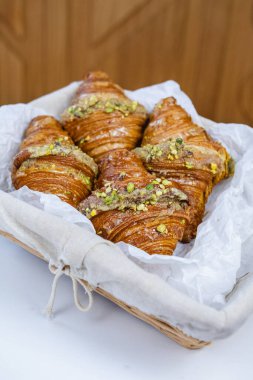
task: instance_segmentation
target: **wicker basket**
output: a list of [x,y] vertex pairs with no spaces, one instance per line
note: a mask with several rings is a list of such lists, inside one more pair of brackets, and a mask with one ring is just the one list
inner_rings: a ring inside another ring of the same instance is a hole
[[[131,314],[140,319],[144,321],[158,330],[162,333],[182,346],[189,349],[197,349],[201,348],[210,344],[210,342],[201,341],[192,337],[188,336],[182,331],[162,321],[151,315],[144,313],[135,307],[130,306],[121,301],[114,297],[109,293],[98,287],[94,290],[99,294],[113,302],[120,307]],[[10,234],[0,230],[0,234],[13,242],[17,244],[32,254],[39,258],[44,260],[41,254],[14,237],[14,236]],[[85,286],[85,281],[82,281]]]

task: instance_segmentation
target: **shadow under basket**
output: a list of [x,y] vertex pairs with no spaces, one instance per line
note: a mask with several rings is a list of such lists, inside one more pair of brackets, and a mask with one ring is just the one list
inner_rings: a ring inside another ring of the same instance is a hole
[[[177,328],[172,326],[165,322],[160,320],[153,316],[145,313],[139,310],[138,308],[130,306],[119,300],[101,288],[97,287],[94,291],[104,297],[111,301],[129,313],[142,320],[152,326],[171,339],[180,345],[186,348],[191,349],[199,349],[206,346],[210,344],[209,342],[202,341],[187,335],[184,332]],[[23,248],[27,251],[39,258],[45,261],[41,254],[37,251],[23,243],[10,234],[0,230],[0,235],[6,238],[15,243]],[[88,284],[82,279],[83,286]]]

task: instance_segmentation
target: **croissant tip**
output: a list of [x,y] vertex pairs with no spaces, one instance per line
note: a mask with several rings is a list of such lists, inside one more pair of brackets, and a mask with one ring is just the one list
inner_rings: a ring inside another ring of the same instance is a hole
[[175,104],[177,103],[177,99],[176,101],[175,97],[171,96],[166,98],[165,98],[161,101],[164,103],[171,104]]
[[[44,126],[44,127],[52,125],[58,125],[61,129],[61,123],[56,119],[52,116],[48,115],[40,115],[36,117],[35,117],[30,121],[29,126],[30,127],[34,127],[37,125],[41,127]],[[29,131],[29,130],[30,129],[26,130]]]
[[99,80],[108,81],[109,79],[109,78],[108,74],[102,71],[98,70],[96,71],[91,71],[86,75],[84,79],[89,81],[90,80]]

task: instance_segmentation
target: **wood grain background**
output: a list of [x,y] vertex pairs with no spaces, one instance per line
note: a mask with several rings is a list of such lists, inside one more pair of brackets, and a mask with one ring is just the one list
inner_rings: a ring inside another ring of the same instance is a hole
[[189,94],[198,110],[203,115],[218,121],[226,121],[241,122],[253,125],[253,0],[0,0],[0,103],[26,102],[81,78],[83,74],[92,69],[102,69],[108,72],[112,78],[126,88],[132,89],[170,79],[178,81],[183,89]]

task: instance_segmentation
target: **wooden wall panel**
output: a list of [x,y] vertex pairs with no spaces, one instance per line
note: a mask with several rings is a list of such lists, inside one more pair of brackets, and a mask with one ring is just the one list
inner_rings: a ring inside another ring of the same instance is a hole
[[233,9],[230,15],[231,19],[231,28],[226,43],[226,48],[223,62],[222,79],[219,91],[216,112],[216,117],[222,119],[224,114],[226,119],[232,121],[241,121],[249,123],[253,126],[253,43],[253,1],[249,0],[234,1]]
[[124,87],[131,89],[170,79],[178,81],[183,89],[189,94],[200,113],[218,121],[232,121],[253,124],[253,64],[253,0],[0,0],[0,103],[25,102],[81,78],[83,74],[92,69],[104,69]]

